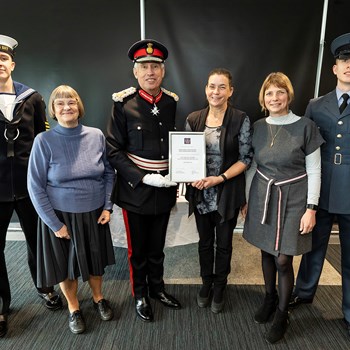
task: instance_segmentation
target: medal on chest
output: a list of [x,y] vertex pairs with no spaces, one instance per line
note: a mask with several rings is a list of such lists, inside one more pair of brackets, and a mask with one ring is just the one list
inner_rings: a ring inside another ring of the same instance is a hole
[[154,104],[153,108],[151,110],[152,115],[155,116],[159,116],[157,115],[161,112],[160,111],[156,104]]
[[158,106],[156,105],[160,100],[162,96],[163,92],[161,90],[157,96],[153,96],[149,94],[143,90],[140,89],[139,91],[139,95],[145,100],[150,103],[154,105],[153,106],[150,110],[150,111],[153,116],[157,116],[160,114],[160,110]]

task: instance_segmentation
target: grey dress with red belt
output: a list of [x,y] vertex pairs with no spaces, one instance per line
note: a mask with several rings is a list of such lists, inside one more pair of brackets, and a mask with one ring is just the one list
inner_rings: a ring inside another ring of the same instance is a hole
[[[265,118],[257,121],[254,125],[253,144],[255,162],[257,163],[257,171],[254,176],[249,193],[248,211],[244,227],[243,237],[249,242],[260,249],[276,256],[280,254],[291,255],[299,255],[310,251],[312,246],[312,234],[301,235],[299,230],[301,218],[306,211],[308,184],[305,165],[305,157],[313,152],[324,142],[315,124],[307,118],[302,117],[295,122],[281,126],[277,125],[271,125],[271,132]],[[274,145],[271,148],[271,133],[275,135],[278,130],[278,134],[274,141]]]

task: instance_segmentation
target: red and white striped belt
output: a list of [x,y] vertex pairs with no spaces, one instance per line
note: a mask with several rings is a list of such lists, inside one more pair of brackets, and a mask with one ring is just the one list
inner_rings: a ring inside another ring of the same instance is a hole
[[261,220],[261,224],[265,224],[267,215],[270,198],[271,190],[272,185],[277,186],[278,192],[278,203],[277,224],[277,228],[275,246],[275,250],[278,250],[280,238],[281,218],[282,191],[280,187],[286,184],[297,182],[308,175],[305,173],[296,177],[280,181],[275,181],[277,179],[269,178],[265,175],[257,168],[257,173],[264,178],[267,182],[266,192],[265,195],[264,208],[263,215]]
[[152,171],[161,171],[168,170],[169,163],[168,159],[158,160],[153,160],[140,157],[130,153],[127,153],[127,155],[134,163],[136,165],[140,168],[145,170]]

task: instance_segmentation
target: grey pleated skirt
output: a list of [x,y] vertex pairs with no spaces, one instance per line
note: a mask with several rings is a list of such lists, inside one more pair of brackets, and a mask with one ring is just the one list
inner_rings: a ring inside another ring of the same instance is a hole
[[55,212],[61,221],[67,226],[71,239],[65,239],[56,237],[53,231],[39,218],[38,224],[37,263],[37,287],[41,288],[55,285],[67,279],[73,280],[81,277],[83,281],[87,281],[91,275],[96,276],[102,276],[106,266],[114,264],[115,260],[110,230],[108,224],[102,225],[97,223],[98,218],[102,212],[102,208],[86,213],[68,213],[56,210]]

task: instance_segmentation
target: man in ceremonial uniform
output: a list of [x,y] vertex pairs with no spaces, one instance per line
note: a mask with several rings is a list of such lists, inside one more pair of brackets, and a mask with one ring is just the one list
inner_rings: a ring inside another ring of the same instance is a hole
[[313,230],[313,248],[311,252],[303,255],[296,282],[295,290],[289,307],[295,307],[301,304],[312,303],[322,270],[334,218],[337,217],[341,250],[342,282],[342,289],[343,295],[342,306],[345,327],[350,336],[350,195],[350,109],[349,103],[350,89],[350,32],[336,38],[331,45],[331,51],[335,58],[335,63],[333,67],[333,72],[337,78],[337,84],[336,89],[322,97],[311,100],[307,108],[305,115],[315,121],[322,135],[326,142],[321,146],[322,174],[322,179],[319,206],[316,216],[316,225]]
[[[7,318],[9,311],[11,299],[10,288],[4,254],[6,235],[13,212],[16,211],[27,242],[28,262],[33,281],[36,285],[37,267],[37,215],[29,197],[27,189],[27,170],[29,156],[34,139],[37,134],[45,130],[48,125],[45,112],[45,104],[40,94],[34,90],[20,83],[13,81],[11,75],[15,67],[14,57],[15,49],[18,44],[16,40],[8,36],[0,35],[0,338],[7,333]],[[48,288],[38,289],[39,296],[44,299],[47,308],[54,310],[63,306],[60,296],[54,290],[52,286]],[[18,260],[18,264],[23,264],[23,260]]]
[[168,180],[168,131],[175,131],[175,119],[177,95],[168,91],[161,87],[165,72],[164,62],[168,55],[167,47],[154,40],[147,39],[134,43],[129,50],[128,56],[134,63],[133,73],[138,82],[138,88],[132,87],[113,95],[114,104],[107,130],[107,143],[108,157],[111,164],[117,171],[117,177],[114,190],[112,194],[112,201],[122,208],[127,235],[130,272],[130,277],[137,315],[144,321],[153,321],[153,315],[151,305],[148,297],[154,298],[169,308],[176,309],[182,308],[180,303],[165,291],[163,278],[164,248],[166,232],[171,209],[175,205],[176,199],[177,184]]

